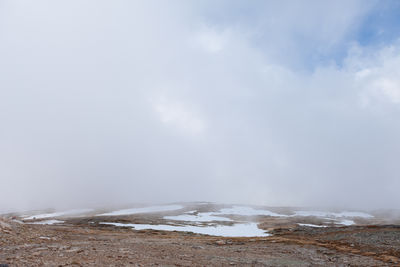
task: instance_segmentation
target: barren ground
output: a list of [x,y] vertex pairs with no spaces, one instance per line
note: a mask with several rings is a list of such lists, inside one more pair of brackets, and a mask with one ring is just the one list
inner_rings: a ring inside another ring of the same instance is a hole
[[[107,218],[90,217],[73,218],[60,225],[45,225],[23,224],[9,218],[0,218],[0,264],[7,264],[11,266],[156,266],[304,266],[400,266],[400,225],[360,225],[340,227],[328,227],[320,228],[295,225],[286,219],[264,218],[259,227],[269,230],[272,235],[268,237],[234,238],[209,236],[185,232],[170,232],[150,230],[135,231],[131,228],[108,226],[96,223]],[[156,220],[157,216],[136,216],[147,222]],[[119,221],[135,221],[135,216],[120,218]]]

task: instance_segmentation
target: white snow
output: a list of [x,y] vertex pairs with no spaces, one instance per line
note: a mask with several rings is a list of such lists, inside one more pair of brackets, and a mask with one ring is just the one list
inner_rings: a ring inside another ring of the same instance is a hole
[[29,216],[22,219],[26,220],[39,219],[58,217],[63,216],[77,215],[87,213],[93,211],[93,209],[73,209],[75,210],[70,210],[58,212],[41,214]]
[[139,224],[127,224],[107,222],[101,222],[101,224],[104,224],[117,226],[132,227],[136,230],[142,230],[147,229],[169,231],[181,231],[190,232],[209,235],[229,237],[245,237],[268,236],[270,235],[263,230],[258,228],[257,223],[235,224],[231,226],[217,225],[219,226],[208,226],[204,227],[198,226],[183,226],[161,225]]
[[188,212],[186,213],[181,215],[175,216],[164,216],[164,219],[171,220],[186,221],[197,222],[201,222],[220,221],[232,221],[231,219],[223,217],[217,216],[213,216],[216,214],[212,212],[210,212],[198,213],[197,215],[189,214],[187,214],[192,212]]
[[291,216],[305,216],[303,217],[312,216],[317,217],[334,221],[335,223],[347,226],[353,225],[356,223],[352,220],[342,218],[353,218],[357,217],[364,218],[371,218],[375,217],[371,215],[363,212],[352,212],[346,211],[337,213],[333,212],[319,211],[296,211],[294,215]]
[[369,219],[367,218],[373,218],[374,216],[367,213],[361,212],[355,212],[343,211],[345,212],[336,213],[337,217],[357,217]]
[[[275,213],[268,210],[258,209],[246,206],[234,206],[230,208],[224,208],[216,212],[209,212],[199,213],[195,215],[190,213],[196,212],[194,211],[187,212],[184,214],[176,216],[165,216],[164,219],[174,220],[196,222],[221,221],[233,221],[225,216],[230,215],[253,216],[263,215],[264,216],[287,217],[287,215]],[[302,217],[312,216],[330,220],[334,220],[338,224],[348,226],[356,223],[352,220],[346,218],[353,218],[357,217],[362,218],[373,218],[373,216],[367,213],[362,212],[348,211],[339,212],[319,211],[296,211],[295,214],[290,216],[291,217],[301,216]],[[298,225],[313,227],[327,227],[323,225],[303,224]]]
[[320,228],[323,227],[328,227],[324,225],[307,224],[299,223],[297,224],[301,226],[316,227]]
[[183,207],[182,205],[161,205],[159,206],[152,206],[141,208],[136,208],[119,210],[101,214],[95,215],[98,216],[108,216],[127,215],[143,213],[152,213],[177,210],[184,208]]
[[272,212],[267,210],[255,209],[251,207],[241,206],[234,206],[231,208],[227,208],[221,209],[218,213],[214,213],[214,215],[217,214],[228,214],[246,216],[256,216],[260,215],[269,216],[286,217],[287,215],[280,214]]
[[175,220],[186,221],[197,222],[220,221],[233,221],[225,216],[229,215],[252,216],[256,216],[260,215],[267,216],[285,216],[287,215],[278,214],[267,210],[263,210],[255,209],[251,207],[241,206],[234,206],[230,208],[224,208],[218,211],[214,212],[203,212],[196,215],[191,214],[196,211],[189,211],[184,214],[176,216],[165,216],[164,219]]
[[332,213],[331,212],[319,211],[296,211],[294,215],[291,216],[301,216],[308,217],[306,216],[323,217],[327,217],[331,216]]
[[64,223],[64,221],[56,220],[43,220],[45,221],[30,222],[30,224],[35,224],[50,225],[55,224]]
[[350,220],[342,220],[337,224],[341,224],[347,226],[353,225],[356,223],[354,221]]
[[296,211],[294,215],[291,216],[301,216],[308,217],[306,216],[323,217],[354,217],[369,218],[373,218],[373,216],[369,214],[362,212],[352,212],[346,211],[337,213],[333,212],[321,211]]

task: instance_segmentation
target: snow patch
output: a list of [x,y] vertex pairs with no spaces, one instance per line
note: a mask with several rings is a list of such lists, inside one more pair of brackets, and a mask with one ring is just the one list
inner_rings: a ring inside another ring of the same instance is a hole
[[215,213],[211,212],[198,213],[197,215],[189,214],[190,212],[188,212],[185,214],[174,216],[164,216],[164,219],[171,220],[182,221],[201,222],[220,221],[232,221],[231,219],[223,217],[215,216],[214,217]]
[[347,226],[353,225],[356,223],[352,220],[341,220],[338,224],[344,225]]
[[41,219],[48,218],[66,216],[77,215],[86,213],[91,212],[94,210],[92,209],[73,209],[75,210],[70,210],[59,212],[49,213],[34,215],[22,218],[25,220]]
[[298,223],[298,224],[299,226],[314,227],[319,227],[317,228],[326,227],[328,226],[323,225],[308,224]]
[[184,221],[199,222],[222,221],[234,221],[231,219],[225,217],[228,215],[251,216],[279,216],[284,217],[287,215],[278,214],[267,210],[263,210],[255,209],[251,207],[241,206],[234,206],[230,208],[224,208],[218,211],[214,212],[203,212],[195,214],[189,214],[197,211],[189,211],[184,214],[175,216],[165,216],[164,219],[173,220]]
[[43,220],[45,221],[29,222],[29,224],[34,224],[49,225],[64,223],[64,221],[56,220]]
[[367,213],[361,212],[355,212],[343,211],[345,212],[336,213],[337,217],[358,217],[367,219],[369,218],[373,218],[374,216]]
[[180,231],[217,236],[230,237],[246,237],[267,236],[271,235],[259,228],[256,223],[236,224],[230,226],[226,226],[222,225],[201,227],[202,226],[183,226],[161,225],[139,224],[127,224],[107,222],[101,222],[101,224],[112,225],[122,227],[132,227],[136,230],[143,230],[147,229],[167,231]]
[[177,210],[184,208],[183,207],[182,205],[162,205],[160,206],[153,206],[141,208],[136,208],[119,210],[101,214],[95,215],[98,216],[110,216],[127,215],[143,213],[152,213]]
[[309,216],[320,217],[353,217],[368,218],[372,218],[375,217],[371,215],[363,212],[352,212],[346,211],[337,213],[333,212],[321,211],[296,211],[294,215],[291,216],[300,216],[305,217]]
[[287,215],[280,214],[272,212],[267,210],[255,209],[251,207],[241,206],[234,206],[231,208],[226,208],[222,209],[217,213],[220,214],[228,214],[246,216],[269,216],[282,217],[286,217]]

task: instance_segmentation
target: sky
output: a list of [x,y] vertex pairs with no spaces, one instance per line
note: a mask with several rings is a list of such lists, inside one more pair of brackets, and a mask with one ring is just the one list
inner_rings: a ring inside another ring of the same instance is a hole
[[394,0],[298,1],[192,0],[148,1],[99,0],[39,1],[0,0],[0,187],[1,193],[0,210],[7,211],[54,207],[59,208],[132,203],[163,203],[179,201],[208,201],[279,206],[326,206],[367,208],[400,208],[400,28],[400,2]]

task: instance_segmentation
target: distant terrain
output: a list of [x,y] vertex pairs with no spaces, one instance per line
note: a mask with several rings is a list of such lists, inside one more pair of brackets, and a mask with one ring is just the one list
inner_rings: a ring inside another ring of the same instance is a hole
[[248,206],[199,202],[195,203],[175,203],[164,205],[132,205],[107,209],[80,209],[59,211],[51,210],[4,214],[0,216],[0,263],[12,266],[102,266],[106,265],[119,266],[145,266],[150,265],[173,266],[314,266],[391,266],[400,265],[400,217],[397,211],[328,210],[305,208]]

